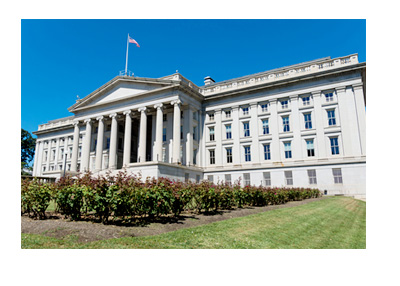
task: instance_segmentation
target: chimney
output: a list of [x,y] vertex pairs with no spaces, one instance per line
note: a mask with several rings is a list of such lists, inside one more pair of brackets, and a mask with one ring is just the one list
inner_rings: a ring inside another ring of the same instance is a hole
[[204,78],[204,83],[205,85],[209,85],[215,82],[210,76],[208,76]]

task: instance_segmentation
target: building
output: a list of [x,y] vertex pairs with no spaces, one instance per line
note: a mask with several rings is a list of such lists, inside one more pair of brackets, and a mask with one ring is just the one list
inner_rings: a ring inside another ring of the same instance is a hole
[[205,85],[200,87],[178,73],[160,78],[145,78],[120,75],[78,101],[68,109],[74,116],[51,121],[38,127],[34,169],[34,176],[61,177],[66,172],[73,173],[89,170],[95,175],[126,168],[129,172],[140,173],[143,178],[166,176],[174,179],[199,181],[203,179],[232,182],[239,180],[245,185],[316,187],[330,194],[365,196],[366,144],[365,79],[366,63],[358,63],[358,54],[333,59],[329,57],[216,83],[210,76],[205,78]]

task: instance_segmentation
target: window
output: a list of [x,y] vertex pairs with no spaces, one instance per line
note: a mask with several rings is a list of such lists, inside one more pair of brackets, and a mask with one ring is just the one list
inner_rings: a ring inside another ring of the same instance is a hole
[[225,113],[225,118],[231,118],[231,111],[230,110],[226,110]]
[[47,171],[46,170],[46,166],[43,166],[43,172]]
[[287,159],[292,158],[291,146],[291,142],[284,142],[285,158]]
[[230,184],[231,184],[231,174],[225,174],[225,183]]
[[208,115],[209,117],[209,121],[214,121],[214,113],[210,113]]
[[332,155],[336,155],[339,154],[339,148],[338,141],[338,137],[331,137],[330,139],[331,149],[331,153]]
[[73,148],[71,147],[69,147],[69,158],[71,159],[72,158]]
[[195,166],[197,163],[196,159],[197,157],[197,149],[194,149],[193,152],[193,161],[192,161]]
[[245,137],[249,137],[250,135],[250,131],[249,122],[243,122],[244,136]]
[[333,92],[329,92],[331,93],[326,93],[325,96],[326,102],[332,102],[333,100]]
[[54,171],[54,166],[52,166],[54,165],[50,166],[50,171]]
[[264,135],[269,134],[269,121],[268,119],[264,119],[263,121],[262,119],[262,123],[263,133]]
[[162,161],[165,162],[166,162],[166,149],[164,146],[162,149]]
[[110,139],[108,136],[106,139],[106,149],[108,150],[110,146]]
[[181,124],[180,129],[180,138],[182,141],[183,137],[183,127]]
[[306,140],[307,148],[307,153],[308,157],[312,157],[315,156],[314,144],[313,139],[308,139],[310,140]]
[[232,148],[226,148],[226,155],[227,163],[232,163],[233,159],[232,161]]
[[249,107],[242,107],[242,113],[244,116],[249,114]]
[[284,109],[288,109],[288,100],[284,100],[280,102],[281,104],[281,108]]
[[44,154],[44,161],[47,161],[48,151],[45,151]]
[[230,123],[229,125],[226,125],[226,139],[232,139],[231,127]]
[[210,127],[209,130],[210,141],[214,141],[215,139],[215,132],[214,127]]
[[193,140],[198,140],[196,138],[197,128],[195,125],[193,128]]
[[60,168],[58,169],[62,171],[62,164],[61,163],[58,167]]
[[244,146],[245,156],[245,161],[247,162],[251,161],[251,151],[250,146]]
[[316,170],[314,169],[310,169],[312,170],[307,170],[309,180],[309,184],[311,185],[313,184],[317,184],[316,174]]
[[167,129],[165,128],[163,128],[163,142],[166,142],[167,138]]
[[210,164],[215,164],[215,150],[209,150],[210,158]]
[[263,145],[264,149],[264,158],[265,160],[269,160],[271,159],[270,148],[270,144],[265,144]]
[[264,186],[271,186],[271,181],[270,172],[263,172],[263,176]]
[[244,186],[250,186],[251,182],[250,177],[250,173],[245,173],[243,174],[244,180]]
[[200,175],[196,175],[196,182],[199,183],[200,181]]
[[214,180],[213,179],[213,175],[208,175],[207,178],[207,180],[211,182],[212,184]]
[[282,117],[283,123],[283,130],[284,132],[288,132],[290,131],[289,120],[289,116],[284,116],[286,117]]
[[97,139],[94,139],[94,143],[91,151],[95,151],[96,149],[97,143]]
[[55,156],[56,150],[52,150],[52,158],[51,156],[52,160],[55,160]]
[[336,184],[340,184],[344,183],[342,181],[342,173],[340,168],[336,168],[338,169],[332,169],[334,179],[334,183]]
[[312,129],[311,113],[305,113],[304,116],[305,125],[305,129]]
[[167,114],[163,114],[163,122],[166,122],[167,120]]
[[188,182],[189,180],[189,173],[185,173],[185,182]]
[[333,109],[331,110],[327,110],[328,121],[328,125],[331,126],[332,126],[336,125],[335,110]]
[[268,111],[268,104],[264,103],[266,104],[261,104],[261,111],[264,113]]
[[302,97],[303,106],[307,106],[310,105],[310,97],[308,96],[304,97]]
[[80,158],[82,154],[82,146],[79,146],[78,157]]
[[71,164],[68,164],[67,166],[67,170],[70,171],[71,169]]
[[286,185],[293,185],[293,182],[292,171],[284,171],[284,172],[285,177]]

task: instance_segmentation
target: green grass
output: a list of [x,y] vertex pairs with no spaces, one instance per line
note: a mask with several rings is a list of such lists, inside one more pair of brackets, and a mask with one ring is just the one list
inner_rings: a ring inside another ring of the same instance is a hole
[[357,249],[366,249],[366,202],[344,197],[333,197],[328,199],[318,201],[295,207],[279,209],[249,216],[231,219],[197,227],[189,228],[154,236],[140,237],[130,237],[97,241],[89,243],[77,243],[77,236],[70,236],[62,240],[39,235],[22,234],[21,248],[28,248],[145,248],[165,249],[169,248],[178,249],[198,248],[217,249],[221,248],[234,249]]

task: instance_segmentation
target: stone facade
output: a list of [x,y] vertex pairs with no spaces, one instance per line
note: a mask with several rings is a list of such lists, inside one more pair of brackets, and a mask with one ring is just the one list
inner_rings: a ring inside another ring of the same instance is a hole
[[211,77],[205,77],[205,86],[199,87],[178,73],[157,79],[123,76],[116,77],[69,108],[73,116],[56,120],[40,125],[36,132],[37,140],[33,174],[37,176],[59,177],[67,173],[73,174],[89,170],[95,175],[126,168],[129,172],[140,173],[143,178],[166,176],[174,179],[199,181],[203,179],[234,182],[240,180],[242,184],[282,186],[316,187],[330,194],[342,194],[358,196],[365,196],[366,141],[365,94],[365,63],[359,63],[357,54],[335,59],[325,58],[222,82],[214,82]]

